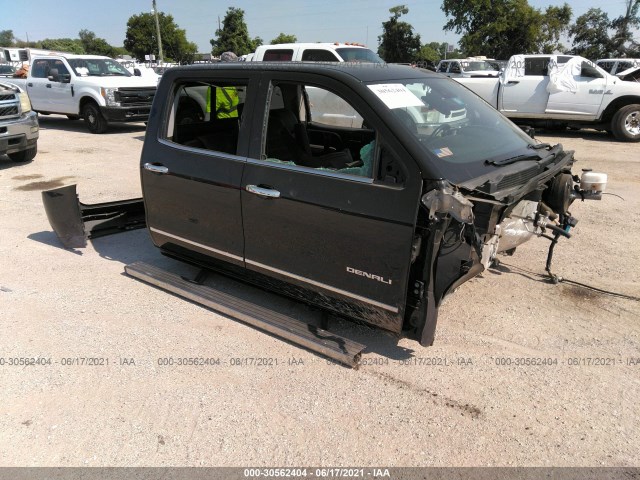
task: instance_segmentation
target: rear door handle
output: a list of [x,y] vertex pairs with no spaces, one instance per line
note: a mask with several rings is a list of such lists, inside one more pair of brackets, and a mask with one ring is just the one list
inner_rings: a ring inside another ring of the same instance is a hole
[[46,88],[52,88],[51,84],[46,84]]
[[154,173],[163,174],[167,174],[169,171],[168,167],[161,165],[154,164],[150,163],[146,163],[143,165],[144,169],[148,170]]
[[245,188],[247,192],[266,198],[280,198],[280,192],[276,190],[270,188],[266,188],[255,185],[247,185]]
[[519,81],[511,80],[507,82],[508,84],[513,85],[521,83]]

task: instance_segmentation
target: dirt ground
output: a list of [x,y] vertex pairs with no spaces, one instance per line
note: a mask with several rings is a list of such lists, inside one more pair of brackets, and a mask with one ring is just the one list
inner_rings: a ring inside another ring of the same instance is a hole
[[[158,254],[145,229],[98,239],[75,251],[62,248],[48,223],[41,201],[41,190],[76,182],[82,202],[92,203],[140,196],[138,162],[144,136],[143,125],[118,126],[105,135],[89,135],[81,122],[52,116],[42,117],[39,153],[33,162],[22,165],[0,158],[0,466],[373,466],[640,466],[638,443],[640,436],[640,303],[568,283],[553,285],[543,278],[548,241],[538,238],[519,248],[514,257],[502,257],[502,264],[464,285],[442,306],[435,345],[429,348],[340,320],[331,326],[342,335],[368,345],[359,371],[337,366],[319,356],[125,276],[122,267],[138,259],[190,275],[195,270]],[[608,195],[600,202],[573,203],[572,214],[580,219],[571,240],[562,240],[556,249],[554,271],[569,280],[631,296],[640,296],[640,145],[617,142],[598,132],[569,132],[538,137],[576,151],[576,171],[589,167],[609,174]],[[210,281],[237,294],[305,319],[318,315],[305,307],[218,276]],[[162,366],[164,358],[212,358],[209,366]],[[247,358],[270,358],[273,366],[234,365]],[[10,366],[11,359],[44,358],[40,365]],[[100,365],[68,364],[94,357]]]

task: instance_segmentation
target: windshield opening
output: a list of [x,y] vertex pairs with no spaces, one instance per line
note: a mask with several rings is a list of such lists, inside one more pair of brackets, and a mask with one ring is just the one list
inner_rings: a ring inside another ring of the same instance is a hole
[[131,73],[119,63],[110,59],[75,58],[67,60],[77,76],[131,76]]
[[491,172],[496,167],[488,162],[504,161],[519,156],[537,154],[544,158],[546,151],[535,151],[530,148],[535,142],[514,124],[473,93],[450,79],[428,77],[423,80],[396,81],[392,84],[368,84],[370,88],[396,117],[401,128],[407,129],[417,140],[424,154],[438,171],[446,170],[448,179],[453,182],[463,182]]
[[473,61],[471,62],[462,62],[463,69],[466,71],[487,71],[494,70],[494,67],[489,62],[483,61]]

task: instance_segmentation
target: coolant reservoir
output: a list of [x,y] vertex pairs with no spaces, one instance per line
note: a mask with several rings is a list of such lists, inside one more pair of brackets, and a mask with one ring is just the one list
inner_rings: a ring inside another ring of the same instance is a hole
[[589,171],[583,171],[580,182],[580,186],[581,190],[595,192],[604,192],[606,188],[607,180],[607,174]]

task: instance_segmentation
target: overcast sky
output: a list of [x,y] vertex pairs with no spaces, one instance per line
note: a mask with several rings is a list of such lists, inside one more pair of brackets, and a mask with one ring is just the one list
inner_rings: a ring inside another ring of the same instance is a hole
[[[287,0],[221,2],[210,0],[156,0],[158,10],[172,15],[179,27],[186,30],[188,40],[197,43],[200,52],[209,52],[211,48],[209,40],[214,37],[219,17],[222,21],[228,6],[243,8],[251,37],[260,36],[266,44],[281,32],[296,35],[300,42],[362,42],[375,50],[377,46],[377,38],[381,33],[381,24],[389,18],[389,9],[403,0],[325,0],[321,1]],[[80,0],[0,0],[0,30],[12,30],[18,39],[34,41],[49,38],[77,38],[80,29],[88,29],[115,46],[122,46],[125,36],[127,20],[133,15],[152,11],[152,0],[110,0],[103,2]],[[411,24],[423,43],[434,41],[456,43],[459,37],[451,32],[445,33],[442,28],[446,20],[441,8],[442,0],[404,1],[410,11],[403,19]],[[625,0],[611,0],[600,6],[593,0],[567,0],[573,10],[574,18],[586,12],[590,7],[599,6],[613,18],[623,13]],[[563,5],[562,1],[528,0],[532,6],[543,9],[550,5]]]

